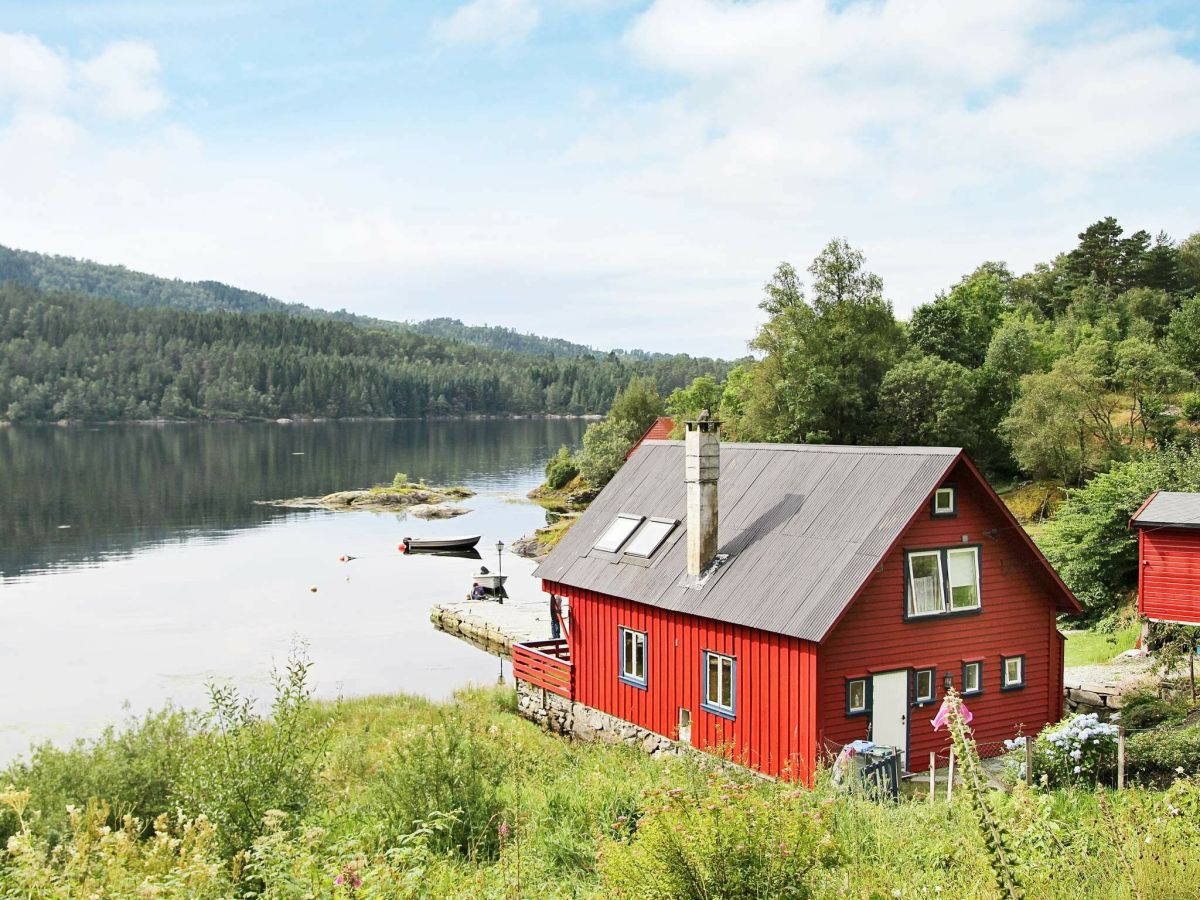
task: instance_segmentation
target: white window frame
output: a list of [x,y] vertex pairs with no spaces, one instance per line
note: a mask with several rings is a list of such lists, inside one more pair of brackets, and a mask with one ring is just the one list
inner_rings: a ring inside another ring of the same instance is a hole
[[[870,680],[865,677],[847,679],[846,686],[846,697],[845,706],[847,715],[862,715],[870,712]],[[862,685],[862,704],[857,706],[853,704],[852,699],[855,685]]]
[[[937,687],[936,682],[937,669],[933,667],[914,669],[913,697],[914,703],[919,705],[932,703],[936,698]],[[929,676],[929,690],[927,694],[922,696],[920,682],[923,675]]]
[[[956,515],[957,511],[957,499],[955,486],[943,486],[936,489],[933,496],[931,514],[936,517],[947,517]],[[940,502],[942,496],[947,496],[949,500],[949,506],[943,508]]]
[[[632,536],[626,541],[624,553],[637,558],[649,559],[655,554],[673,533],[679,521],[672,519],[650,518],[644,522]],[[660,536],[646,552],[634,551],[634,546],[643,534],[648,534],[652,526],[666,526]]]
[[[905,552],[905,617],[909,619],[932,617],[943,615],[980,612],[982,608],[982,578],[981,549],[979,545],[973,544],[934,549],[910,550]],[[920,558],[937,558],[938,583],[940,590],[938,609],[917,610],[915,606],[917,578],[914,573],[914,562]],[[951,581],[951,557],[970,553],[976,602],[969,606],[955,606]]]
[[[906,585],[908,596],[906,600],[908,616],[914,618],[927,616],[942,615],[945,611],[945,577],[943,553],[939,550],[909,551],[905,559],[908,577],[906,581]],[[919,611],[915,610],[915,586],[917,581],[913,569],[913,563],[917,558],[933,557],[937,561],[939,605],[937,609]]]
[[[708,711],[732,719],[736,714],[736,676],[737,672],[736,657],[707,650],[703,653],[702,708]],[[721,693],[724,680],[720,675],[726,666],[729,670],[729,691],[728,704],[724,703],[722,697],[712,698],[710,692],[709,670],[714,659],[717,663],[717,692]]]
[[[983,662],[979,660],[963,661],[962,678],[962,688],[961,695],[966,696],[978,694],[983,692]],[[967,673],[973,669],[977,674],[975,687],[968,687],[968,677]]]
[[[648,679],[647,642],[647,633],[621,625],[619,629],[620,680],[626,683],[643,689],[647,687]],[[636,673],[639,652],[640,650],[641,673],[640,678]],[[627,653],[632,645],[632,659]]]
[[[1015,654],[1002,657],[1001,674],[1002,678],[1001,685],[1003,690],[1015,690],[1025,687],[1025,654]],[[1019,677],[1015,680],[1010,678],[1009,669],[1011,663],[1017,663],[1019,671]]]
[[[629,540],[638,529],[644,519],[644,516],[623,513],[617,515],[609,524],[593,545],[593,549],[608,553],[617,553]],[[628,527],[628,531],[611,547],[601,546],[604,541],[620,522],[632,522],[632,525]]]
[[[981,590],[982,592],[981,577],[980,552],[979,546],[961,546],[946,549],[946,592],[949,612],[959,612],[980,609],[982,604]],[[975,591],[975,603],[969,606],[956,606],[953,594],[954,589],[952,569],[949,558],[953,555],[967,554],[971,554],[971,570],[973,574],[973,584]]]

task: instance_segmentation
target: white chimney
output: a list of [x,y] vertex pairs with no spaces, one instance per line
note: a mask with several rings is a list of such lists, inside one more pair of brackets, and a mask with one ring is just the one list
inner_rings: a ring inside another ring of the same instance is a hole
[[685,449],[685,479],[687,490],[687,552],[688,574],[698,578],[716,557],[718,532],[718,481],[720,472],[719,423],[702,414],[698,420],[686,422]]

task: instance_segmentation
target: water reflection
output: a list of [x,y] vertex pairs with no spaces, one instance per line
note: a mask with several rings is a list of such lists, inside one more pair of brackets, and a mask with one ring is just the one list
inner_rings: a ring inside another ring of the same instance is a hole
[[318,494],[388,481],[398,470],[432,484],[462,482],[480,490],[516,491],[536,483],[546,459],[562,444],[577,444],[584,424],[573,420],[486,421],[138,426],[115,426],[90,429],[48,427],[0,429],[0,577],[8,579],[125,554],[172,539],[254,527],[289,514],[282,509],[253,505],[253,500]]
[[[465,595],[480,560],[397,552],[403,535],[481,534],[484,564],[495,567],[497,540],[506,543],[546,521],[542,508],[517,499],[539,479],[544,463],[559,445],[578,442],[581,422],[516,422],[352,423],[297,426],[207,426],[0,430],[0,564],[6,577],[0,584],[0,763],[24,749],[30,741],[88,735],[121,718],[125,702],[138,712],[172,701],[188,707],[204,703],[206,682],[222,678],[263,697],[269,690],[269,670],[298,641],[308,645],[321,697],[407,691],[442,698],[463,684],[495,681],[498,660],[432,628],[427,615],[432,601]],[[253,499],[313,494],[386,480],[397,470],[435,482],[463,483],[482,492],[465,502],[473,512],[455,520],[421,522],[392,513],[299,511],[253,505]],[[512,596],[537,596],[531,563],[506,553],[502,565]]]

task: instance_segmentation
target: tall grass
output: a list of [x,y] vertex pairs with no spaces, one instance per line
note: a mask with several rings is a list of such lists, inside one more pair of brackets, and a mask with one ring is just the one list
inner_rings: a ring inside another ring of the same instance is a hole
[[[257,716],[241,698],[218,694],[207,716],[168,711],[63,751],[44,746],[0,775],[0,816],[8,846],[0,855],[0,897],[442,897],[916,897],[997,898],[994,858],[971,791],[956,792],[956,801],[882,803],[836,790],[822,775],[812,790],[762,779],[727,766],[714,771],[690,759],[653,759],[626,747],[573,743],[548,735],[513,714],[511,690],[466,691],[445,705],[410,697],[376,697],[328,705],[309,700],[303,667],[284,674],[272,717]],[[1200,879],[1200,781],[1186,777],[1163,791],[1143,790],[984,791],[988,815],[1002,832],[1007,866],[1028,897],[1170,898],[1195,896]]]

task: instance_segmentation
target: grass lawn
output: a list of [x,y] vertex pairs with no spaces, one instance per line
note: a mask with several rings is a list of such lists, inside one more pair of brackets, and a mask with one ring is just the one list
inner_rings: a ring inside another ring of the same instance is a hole
[[1101,664],[1107,662],[1120,653],[1134,647],[1140,630],[1140,624],[1134,623],[1110,633],[1090,630],[1066,632],[1065,655],[1065,663],[1066,667]]

